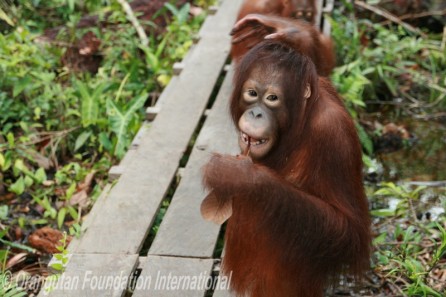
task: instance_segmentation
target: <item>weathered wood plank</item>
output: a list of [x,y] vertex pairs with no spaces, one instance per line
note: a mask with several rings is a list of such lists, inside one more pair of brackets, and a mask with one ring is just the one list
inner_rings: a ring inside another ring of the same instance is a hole
[[[236,296],[229,291],[230,290],[221,289],[216,289],[213,294],[212,296],[215,297],[233,297]],[[219,285],[218,287],[220,287]]]
[[93,222],[82,238],[80,243],[75,252],[80,253],[99,253],[134,254],[138,252],[149,230],[161,202],[166,193],[178,167],[179,160],[182,156],[204,110],[215,83],[227,57],[230,46],[230,39],[229,32],[234,22],[240,0],[225,0],[211,22],[205,21],[206,30],[201,30],[201,38],[190,58],[189,63],[194,66],[185,68],[178,78],[177,87],[173,91],[150,128],[142,138],[140,146],[136,151],[135,157],[126,169],[116,185],[111,191],[103,207],[101,216],[95,217]]
[[221,277],[218,277],[218,282],[212,295],[214,297],[234,297],[235,295],[231,293],[227,284],[226,283],[222,283],[223,278],[221,276],[223,275],[221,271],[221,263],[219,264],[214,266],[214,273],[216,273]]
[[317,12],[316,19],[315,17],[316,22],[315,26],[318,28],[321,28],[322,24],[322,16],[323,4],[324,0],[316,0],[316,6]]
[[[89,227],[93,221],[93,218],[99,215],[101,215],[101,211],[102,207],[103,206],[112,187],[110,183],[105,186],[100,195],[93,206],[93,207],[88,214],[84,219],[82,222],[82,231],[85,232]],[[77,248],[81,240],[75,237],[70,243],[67,249],[70,253],[73,253]]]
[[323,17],[326,15],[327,15],[331,14],[334,7],[334,0],[327,0],[326,3],[325,7],[323,9],[323,13],[322,17],[323,21],[322,27],[322,31],[325,35],[330,36],[331,32],[331,25],[328,19]]
[[172,257],[148,256],[146,263],[142,265],[142,272],[138,279],[133,296],[134,297],[144,297],[148,296],[155,297],[179,297],[203,297],[206,291],[206,282],[212,271],[213,259],[199,259]]
[[[59,279],[57,283],[53,284],[46,282],[45,287],[40,292],[39,297],[47,296],[54,297],[77,297],[81,296],[96,297],[119,297],[123,296],[127,288],[127,282],[138,262],[138,255],[121,255],[99,254],[78,254],[72,256],[65,272]],[[55,289],[47,293],[45,288],[49,288],[52,284]]]
[[201,167],[208,161],[211,152],[234,154],[238,153],[237,136],[228,113],[228,104],[232,87],[232,71],[230,70],[225,79],[211,111],[199,135],[180,183],[160,227],[148,255],[169,255],[207,258],[211,258],[219,232],[220,226],[203,220],[200,213],[200,204],[204,197],[204,193],[201,183]]
[[137,150],[145,133],[150,129],[151,125],[148,121],[144,121],[134,138],[129,148],[124,157],[118,165],[112,166],[108,173],[109,177],[109,182],[112,182],[120,178],[120,177],[124,172],[126,167],[133,159],[135,154],[135,150]]
[[154,106],[151,106],[146,109],[146,119],[149,121],[153,121],[161,110],[164,103],[171,95],[172,91],[176,89],[177,86],[178,76],[174,75],[171,79],[169,83],[163,91]]

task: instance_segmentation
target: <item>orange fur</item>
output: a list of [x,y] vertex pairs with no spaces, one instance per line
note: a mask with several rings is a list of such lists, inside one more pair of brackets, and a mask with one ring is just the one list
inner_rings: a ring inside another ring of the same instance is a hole
[[[290,36],[284,36],[276,39],[283,41],[290,40],[295,49],[301,53],[310,57],[316,65],[319,74],[326,76],[330,74],[335,65],[335,57],[332,40],[327,36],[323,35],[315,26],[317,12],[315,0],[245,0],[239,12],[237,20],[241,20],[252,14],[257,14],[279,18],[288,23],[289,26],[303,33]],[[233,44],[231,51],[231,55],[235,61],[239,61],[247,52],[251,48],[263,40],[265,36],[279,30],[274,26],[260,26],[264,24],[248,22],[243,30],[236,34],[239,35],[251,34],[249,37]]]
[[[239,64],[234,79],[234,87],[231,99],[231,114],[236,125],[246,107],[241,98],[241,88],[255,66],[283,72],[283,87],[288,114],[278,127],[279,140],[270,152],[260,160],[253,160],[245,156],[214,155],[204,169],[204,185],[215,194],[215,198],[225,202],[232,198],[232,215],[229,219],[226,231],[223,273],[232,275],[231,287],[237,296],[266,297],[280,296],[321,297],[325,288],[336,280],[338,275],[345,272],[359,277],[369,264],[371,236],[367,201],[362,184],[362,169],[361,148],[354,124],[338,95],[327,79],[318,77],[315,67],[309,58],[297,53],[284,44],[275,42],[263,42],[250,51]],[[312,93],[308,99],[303,98],[309,83]]]

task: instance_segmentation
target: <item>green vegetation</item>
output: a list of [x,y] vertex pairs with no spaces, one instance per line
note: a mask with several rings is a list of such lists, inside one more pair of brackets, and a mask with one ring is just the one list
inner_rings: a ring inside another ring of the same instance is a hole
[[[375,172],[380,165],[380,159],[374,149],[374,139],[382,135],[382,129],[364,127],[364,123],[383,121],[405,122],[420,119],[426,121],[435,119],[435,115],[446,111],[446,51],[442,42],[442,36],[427,31],[423,33],[411,32],[397,25],[385,25],[365,19],[356,19],[350,1],[343,1],[343,6],[334,11],[331,21],[333,38],[336,44],[338,66],[332,76],[332,80],[343,97],[350,112],[357,122],[357,127],[364,150],[364,160],[369,172]],[[379,184],[366,182],[368,194],[372,207],[373,229],[376,234],[373,244],[375,250],[372,262],[373,273],[379,278],[382,285],[378,292],[386,291],[393,296],[445,296],[446,288],[443,277],[446,273],[446,214],[446,187],[437,188],[417,187],[406,184],[387,181]],[[404,146],[411,146],[406,139]],[[432,209],[437,209],[439,213],[434,213]]]
[[427,37],[423,37],[407,31],[400,27],[389,27],[363,19],[358,20],[335,14],[332,24],[332,35],[336,43],[338,65],[343,65],[337,68],[332,78],[336,86],[347,102],[353,112],[355,106],[365,107],[367,101],[375,101],[392,100],[398,98],[409,101],[420,101],[430,108],[446,108],[446,89],[443,84],[446,77],[446,53],[441,44],[441,35],[432,34]]
[[[425,187],[418,187],[414,189],[404,186],[398,186],[392,183],[385,183],[374,193],[373,198],[378,201],[382,196],[391,197],[395,205],[394,209],[374,209],[371,214],[378,218],[391,219],[378,224],[375,229],[380,233],[373,242],[376,248],[374,263],[376,272],[390,282],[396,284],[401,293],[411,296],[444,296],[445,290],[444,283],[438,276],[445,270],[444,259],[446,252],[446,232],[445,228],[446,218],[435,218],[431,221],[423,222],[417,217],[421,207],[420,199]],[[443,197],[443,207],[446,207],[445,201]]]
[[[0,1],[0,90],[0,220],[0,242],[5,248],[0,250],[0,262],[5,263],[10,256],[9,249],[35,252],[27,246],[16,243],[14,233],[18,230],[27,234],[38,227],[49,225],[58,229],[68,231],[70,235],[79,235],[81,219],[98,197],[107,181],[107,171],[122,158],[144,119],[144,108],[152,102],[170,80],[173,63],[181,60],[192,44],[192,38],[197,32],[206,15],[204,9],[202,13],[191,13],[192,4],[176,5],[177,1],[171,1],[139,21],[148,30],[149,45],[142,45],[135,28],[127,19],[126,13],[118,2],[106,0],[74,1],[70,0],[30,1],[21,0],[15,1]],[[91,55],[85,64],[77,54],[82,48],[81,42],[91,32],[98,42],[98,50]],[[0,296],[21,296],[20,290],[7,287],[4,264],[0,274]],[[91,26],[78,27],[78,23],[84,16],[96,16]],[[193,5],[206,9],[213,1],[206,0],[196,0]],[[98,69],[87,68],[96,63]]]

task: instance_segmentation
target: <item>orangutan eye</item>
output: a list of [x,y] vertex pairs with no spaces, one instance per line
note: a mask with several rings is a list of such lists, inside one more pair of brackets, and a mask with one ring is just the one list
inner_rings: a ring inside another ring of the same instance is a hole
[[267,95],[267,100],[273,102],[278,100],[278,99],[277,95],[269,95],[268,97]]
[[251,89],[252,90],[248,90],[248,95],[252,97],[257,97],[257,92],[256,91]]

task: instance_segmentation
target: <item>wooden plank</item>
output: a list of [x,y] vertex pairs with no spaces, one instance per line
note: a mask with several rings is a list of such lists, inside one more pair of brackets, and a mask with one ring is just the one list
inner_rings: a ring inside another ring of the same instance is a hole
[[200,204],[204,197],[202,183],[201,168],[208,161],[211,152],[227,153],[234,155],[239,152],[236,133],[229,116],[228,105],[232,87],[232,70],[226,76],[215,103],[199,135],[180,183],[158,231],[148,255],[169,255],[191,257],[211,258],[219,232],[220,226],[203,220],[200,213]]
[[[325,15],[329,15],[331,14],[334,7],[334,0],[327,0],[326,3],[326,4],[323,10],[323,16]],[[330,36],[331,32],[331,25],[327,18],[323,18],[322,31],[325,35]]]
[[190,57],[191,57],[196,45],[200,39],[200,35],[195,35],[191,37],[193,42],[192,46],[191,46],[186,54],[183,58],[181,62],[176,62],[173,66],[173,76],[167,86],[163,91],[161,95],[158,99],[154,106],[151,106],[146,109],[146,119],[149,121],[153,121],[162,108],[163,104],[164,104],[165,98],[169,97],[169,92],[173,89],[175,89],[175,84],[178,79],[178,75],[180,75],[182,70],[189,64]]
[[[212,296],[215,297],[233,297],[236,296],[229,291],[230,290],[221,289],[216,289],[213,294]],[[216,286],[219,288],[220,286],[221,285]]]
[[[77,297],[81,296],[96,297],[122,297],[126,291],[127,282],[137,265],[138,259],[138,255],[121,255],[99,254],[78,254],[72,256],[65,272],[59,279],[57,283],[53,284],[46,282],[45,286],[40,292],[39,297],[47,296],[56,297]],[[53,285],[55,289],[48,293],[45,289]]]
[[316,21],[315,26],[318,28],[322,28],[322,16],[323,4],[324,0],[316,0],[316,4],[317,14],[315,19]]
[[206,282],[212,271],[213,259],[198,259],[174,257],[148,256],[146,264],[142,266],[142,272],[138,279],[135,290],[132,296],[135,297],[171,297],[204,297],[206,290]]
[[225,0],[211,22],[205,21],[207,28],[201,38],[190,58],[190,63],[195,66],[185,68],[179,77],[176,89],[171,94],[149,130],[142,137],[140,146],[136,151],[135,157],[124,172],[117,183],[111,191],[103,208],[101,216],[96,217],[86,233],[82,236],[81,241],[75,252],[80,253],[101,253],[134,254],[138,252],[149,230],[161,202],[166,193],[178,167],[178,163],[182,156],[205,108],[209,97],[229,52],[230,44],[230,37],[228,33],[231,29],[241,0]]
[[[230,292],[228,287],[227,285],[222,283],[222,279],[220,276],[218,279],[217,285],[212,295],[214,297],[231,297],[236,296]],[[222,275],[221,270],[221,263],[218,263],[220,264],[214,266],[214,273],[218,273],[218,275]]]
[[[101,210],[107,198],[107,196],[112,187],[112,186],[109,182],[104,188],[90,211],[87,216],[83,219],[82,224],[82,232],[85,232],[89,227],[93,221],[93,218],[99,215],[101,215]],[[75,237],[70,243],[67,249],[69,253],[73,253],[77,248],[80,242],[80,239]]]
[[148,130],[151,126],[150,122],[144,121],[134,138],[127,152],[124,157],[119,164],[111,167],[108,173],[109,178],[109,182],[112,182],[120,178],[120,177],[124,172],[126,167],[131,161],[135,156],[135,151],[139,146],[143,137]]
[[162,106],[167,99],[171,96],[173,96],[171,94],[177,87],[178,76],[174,75],[171,79],[169,83],[163,91],[156,103],[155,106],[151,106],[146,109],[146,120],[151,121],[153,121],[161,110]]

